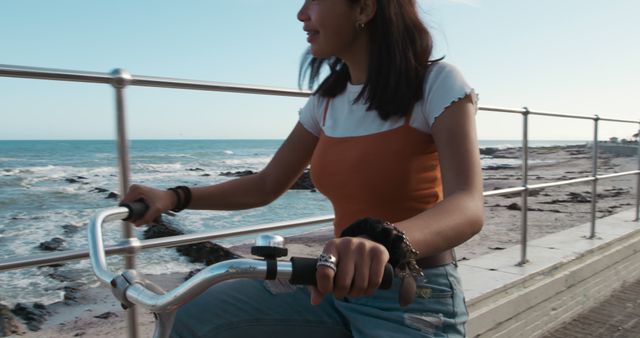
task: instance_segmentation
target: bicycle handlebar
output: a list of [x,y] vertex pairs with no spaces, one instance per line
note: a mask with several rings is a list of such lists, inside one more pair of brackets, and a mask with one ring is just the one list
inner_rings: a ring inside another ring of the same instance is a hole
[[[178,307],[199,295],[211,286],[226,280],[240,278],[263,279],[287,279],[291,284],[310,285],[316,285],[316,258],[292,257],[290,261],[277,261],[273,259],[236,259],[224,261],[208,266],[180,285],[166,293],[161,289],[148,281],[140,274],[134,270],[128,270],[121,274],[117,274],[108,269],[106,260],[102,235],[102,224],[109,221],[120,220],[135,220],[143,217],[148,208],[143,202],[136,202],[98,212],[91,218],[88,228],[88,239],[91,262],[96,277],[104,284],[112,286],[112,291],[125,307],[136,304],[156,313],[169,313],[175,311]],[[393,279],[393,268],[387,263],[381,284],[379,289],[390,289]]]

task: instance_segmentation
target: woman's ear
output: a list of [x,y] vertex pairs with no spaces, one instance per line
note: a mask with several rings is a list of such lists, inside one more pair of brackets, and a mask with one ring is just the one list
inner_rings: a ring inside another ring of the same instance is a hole
[[[376,12],[377,4],[377,0],[361,0],[360,2],[358,14],[358,22],[363,24],[367,24],[372,19]],[[390,0],[395,1],[397,0]]]

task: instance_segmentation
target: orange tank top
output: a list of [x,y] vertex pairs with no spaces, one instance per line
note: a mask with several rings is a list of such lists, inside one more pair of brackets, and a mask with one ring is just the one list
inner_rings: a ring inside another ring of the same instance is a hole
[[[335,214],[334,233],[337,238],[348,225],[361,217],[376,217],[392,222],[398,222],[414,216],[431,207],[443,198],[439,159],[433,137],[410,126],[410,113],[402,126],[389,130],[363,136],[347,137],[331,137],[321,132],[319,139],[311,160],[311,172],[312,180],[319,191],[331,201]],[[324,127],[330,99],[326,101],[324,109],[322,125]]]

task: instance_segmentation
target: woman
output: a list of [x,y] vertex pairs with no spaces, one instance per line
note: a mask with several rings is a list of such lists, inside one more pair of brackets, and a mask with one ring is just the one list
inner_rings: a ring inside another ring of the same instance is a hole
[[[481,229],[483,220],[482,182],[475,128],[476,96],[455,67],[441,62],[429,62],[433,41],[417,14],[415,0],[306,0],[298,14],[310,46],[308,62],[301,72],[310,71],[310,86],[318,79],[321,64],[329,64],[331,71],[300,111],[300,120],[267,166],[260,173],[211,186],[195,188],[177,187],[166,191],[133,185],[123,201],[128,202],[143,198],[151,209],[137,225],[146,224],[166,210],[196,209],[235,210],[266,205],[285,192],[309,164],[316,187],[331,200],[335,213],[335,238],[325,244],[317,269],[317,288],[308,289],[247,280],[241,280],[219,284],[180,309],[172,335],[176,337],[246,337],[256,335],[286,337],[463,337],[467,312],[452,252],[453,248],[467,240]],[[378,290],[384,265],[391,262],[399,275],[390,290]]]

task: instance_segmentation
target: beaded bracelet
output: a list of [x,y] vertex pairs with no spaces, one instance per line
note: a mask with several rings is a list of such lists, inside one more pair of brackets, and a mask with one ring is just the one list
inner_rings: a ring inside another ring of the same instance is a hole
[[174,212],[179,212],[185,209],[190,205],[192,197],[191,190],[189,187],[185,186],[176,186],[167,190],[173,192],[176,197],[176,203],[174,207],[170,210]]
[[341,232],[341,237],[349,237],[366,236],[371,240],[383,245],[389,253],[389,262],[394,268],[397,274],[403,277],[410,275],[415,278],[423,276],[422,271],[416,262],[419,252],[413,248],[404,231],[398,228],[392,223],[376,218],[366,217],[358,220],[350,225]]
[[341,237],[353,237],[364,236],[384,246],[390,254],[389,262],[394,268],[396,274],[400,277],[399,298],[400,306],[406,306],[410,304],[415,300],[417,287],[416,282],[417,278],[424,275],[422,271],[416,262],[418,251],[413,248],[404,232],[393,224],[389,222],[374,218],[362,218],[351,224],[341,233]]

